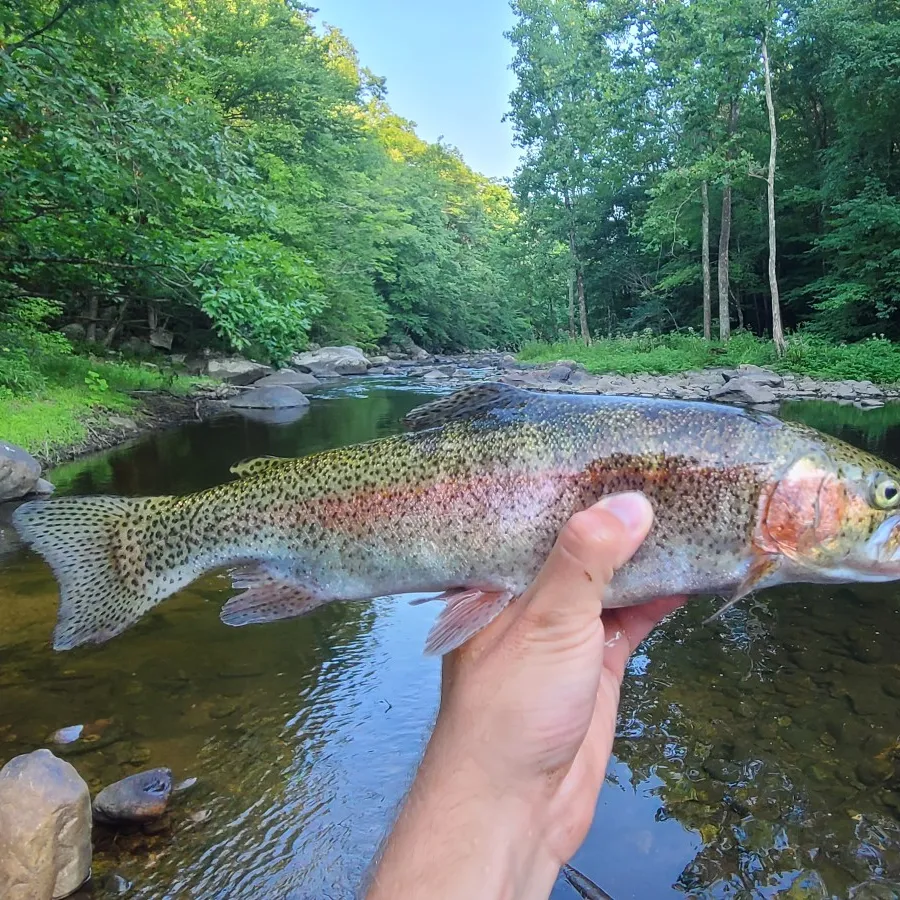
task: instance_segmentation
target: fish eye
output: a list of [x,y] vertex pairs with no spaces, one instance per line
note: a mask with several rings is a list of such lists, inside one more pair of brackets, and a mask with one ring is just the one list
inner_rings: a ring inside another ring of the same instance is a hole
[[883,510],[892,509],[900,505],[900,486],[897,481],[883,474],[877,474],[871,482],[870,497],[872,505]]

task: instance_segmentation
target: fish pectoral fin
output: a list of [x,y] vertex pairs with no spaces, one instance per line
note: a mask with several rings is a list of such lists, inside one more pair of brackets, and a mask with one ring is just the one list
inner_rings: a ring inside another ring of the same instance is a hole
[[425,646],[425,655],[443,655],[459,647],[498,616],[514,597],[511,591],[485,591],[475,588],[460,588],[447,591],[439,596],[428,599],[444,600],[446,605],[428,634]]
[[236,627],[302,616],[327,603],[294,578],[289,569],[273,565],[257,564],[232,571],[232,587],[245,590],[227,601],[220,612],[220,618],[223,623]]
[[767,585],[764,584],[777,572],[781,561],[776,557],[768,555],[760,554],[753,561],[746,575],[736,589],[732,597],[712,615],[705,620],[703,624],[708,624],[720,617],[730,608],[756,590]]

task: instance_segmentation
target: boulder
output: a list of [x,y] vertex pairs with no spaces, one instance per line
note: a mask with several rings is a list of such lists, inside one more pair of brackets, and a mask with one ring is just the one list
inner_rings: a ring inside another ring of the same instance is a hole
[[450,376],[440,369],[433,369],[423,374],[423,381],[434,381],[447,380]]
[[384,366],[382,374],[389,376],[401,376],[406,373],[406,369],[395,366]]
[[37,485],[41,474],[41,464],[23,449],[11,443],[0,441],[0,502],[20,498],[25,496],[33,491]]
[[853,399],[856,395],[856,391],[853,382],[842,381],[840,382],[833,382],[828,385],[826,393],[830,396],[842,399]]
[[227,405],[232,408],[267,409],[279,409],[305,407],[309,405],[309,399],[299,390],[284,384],[261,387],[253,387],[227,401]]
[[66,325],[61,329],[61,333],[71,342],[84,341],[86,336],[86,331],[84,326],[79,323],[71,323]]
[[266,387],[285,385],[300,391],[309,391],[319,386],[321,382],[312,374],[294,371],[290,369],[285,369],[263,377],[253,383],[254,390]]
[[341,347],[325,347],[317,350],[294,354],[291,360],[292,365],[302,371],[308,372],[318,377],[334,377],[340,375],[350,375],[365,374],[369,367],[369,362],[365,355],[356,347],[348,346]]
[[739,377],[731,379],[721,386],[712,390],[709,395],[711,399],[732,403],[753,405],[771,403],[775,402],[777,398],[771,388],[750,378]]
[[132,822],[146,822],[160,817],[165,813],[172,790],[173,783],[171,770],[167,768],[157,768],[131,775],[103,789],[95,798],[93,804],[93,816],[96,821],[108,824]]
[[390,364],[391,360],[387,355],[379,355],[375,356],[369,357],[369,363],[371,367],[385,366]]
[[248,385],[273,372],[271,367],[257,363],[238,357],[233,358],[211,359],[206,364],[206,374],[211,378],[236,385]]
[[548,381],[553,382],[567,382],[573,371],[574,367],[566,364],[558,363],[548,371],[546,376]]
[[738,367],[737,372],[724,372],[726,380],[733,380],[737,378],[748,379],[753,381],[758,384],[773,387],[779,387],[783,385],[784,380],[782,376],[765,368],[754,365],[747,364],[743,364]]
[[11,759],[0,771],[0,896],[6,900],[30,900],[66,897],[75,892],[91,875],[91,806],[88,786],[70,763],[60,759],[45,748]]

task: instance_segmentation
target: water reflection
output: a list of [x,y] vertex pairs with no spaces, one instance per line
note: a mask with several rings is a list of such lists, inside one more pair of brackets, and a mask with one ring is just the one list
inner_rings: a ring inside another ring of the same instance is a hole
[[[404,790],[427,736],[436,706],[439,669],[420,652],[436,610],[390,601],[329,607],[308,618],[237,630],[221,626],[217,613],[229,590],[222,577],[205,578],[109,644],[56,655],[48,649],[57,593],[48,571],[36,557],[9,548],[0,571],[0,761],[42,745],[58,727],[107,719],[94,740],[61,747],[96,790],[117,777],[151,766],[170,765],[178,777],[198,775],[198,785],[176,799],[170,832],[98,837],[93,897],[113,896],[103,880],[113,870],[134,883],[130,896],[142,898],[351,898]],[[678,897],[900,897],[900,661],[897,589],[890,585],[869,589],[786,588],[740,605],[711,627],[701,625],[713,602],[699,601],[678,613],[643,646],[626,683],[616,754],[590,836],[573,863],[618,900]],[[276,428],[236,417],[189,425],[59,469],[53,475],[61,493],[181,494],[221,482],[236,461],[260,455],[295,455],[392,433],[426,391],[387,381],[332,388],[314,396],[307,416]],[[784,412],[899,460],[897,407],[865,412],[799,403]],[[553,898],[571,900],[575,893],[561,881]]]

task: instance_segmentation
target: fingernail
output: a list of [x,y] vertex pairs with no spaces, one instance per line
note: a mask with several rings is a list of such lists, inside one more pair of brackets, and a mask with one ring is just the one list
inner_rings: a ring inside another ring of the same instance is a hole
[[648,500],[641,492],[628,492],[610,496],[602,499],[596,506],[615,515],[630,532],[645,528],[652,515],[652,508]]

